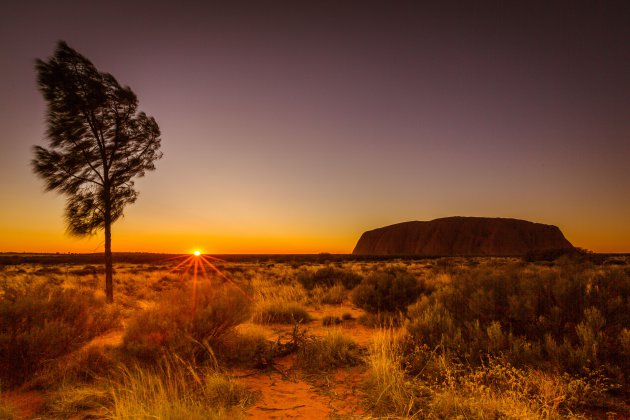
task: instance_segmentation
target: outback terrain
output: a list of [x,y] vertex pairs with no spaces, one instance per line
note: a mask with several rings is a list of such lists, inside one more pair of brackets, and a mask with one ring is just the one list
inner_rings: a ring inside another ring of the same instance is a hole
[[566,256],[550,261],[527,261],[517,258],[478,257],[474,258],[378,259],[333,256],[213,258],[208,256],[131,255],[119,257],[115,265],[114,304],[105,304],[102,266],[85,256],[1,256],[0,261],[0,418],[216,419],[369,418],[518,418],[626,418],[630,416],[628,378],[630,367],[630,258],[622,256]]

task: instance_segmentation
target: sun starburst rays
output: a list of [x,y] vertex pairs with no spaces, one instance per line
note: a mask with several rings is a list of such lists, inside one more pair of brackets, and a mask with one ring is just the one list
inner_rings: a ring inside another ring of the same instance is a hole
[[169,269],[168,274],[176,272],[182,278],[190,274],[192,268],[192,277],[193,283],[192,292],[193,314],[195,313],[196,309],[197,298],[196,294],[198,281],[204,280],[212,283],[211,273],[222,279],[222,283],[226,283],[235,289],[249,300],[253,301],[252,297],[241,287],[216,266],[213,262],[226,262],[226,261],[216,257],[201,254],[200,251],[195,251],[190,255],[181,255],[169,258],[171,260],[182,259],[173,267]]

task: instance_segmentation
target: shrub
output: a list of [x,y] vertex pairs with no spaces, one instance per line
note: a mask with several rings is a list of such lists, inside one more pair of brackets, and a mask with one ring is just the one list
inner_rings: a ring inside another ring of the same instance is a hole
[[428,298],[424,297],[409,308],[408,314],[409,320],[406,326],[411,338],[419,343],[425,344],[432,348],[440,344],[448,348],[457,348],[461,343],[461,331],[457,328],[450,312],[439,302],[431,302]]
[[220,288],[202,285],[195,291],[189,287],[182,290],[174,290],[165,294],[155,306],[145,310],[131,320],[123,338],[123,351],[145,361],[155,360],[168,351],[187,357],[203,357],[207,355],[203,344],[208,344],[211,348],[215,346],[238,325],[250,318],[250,302],[237,290],[228,286]]
[[362,276],[351,271],[332,267],[325,267],[313,272],[303,272],[298,275],[298,281],[303,285],[305,289],[310,290],[317,286],[331,287],[338,283],[343,285],[347,289],[351,289],[358,285],[362,281]]
[[421,288],[416,278],[407,272],[399,271],[380,271],[372,274],[365,278],[353,291],[351,297],[353,302],[359,307],[369,312],[406,312],[407,306],[415,301],[421,293]]
[[119,313],[115,306],[107,305],[102,297],[87,289],[63,288],[45,285],[37,285],[20,289],[6,290],[0,305],[0,379],[4,384],[15,385],[22,383],[52,360],[74,351],[96,336],[119,325]]

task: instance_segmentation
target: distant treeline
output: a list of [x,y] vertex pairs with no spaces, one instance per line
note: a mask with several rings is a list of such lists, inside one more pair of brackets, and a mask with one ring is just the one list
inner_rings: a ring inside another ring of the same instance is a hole
[[[491,256],[467,257],[424,256],[406,255],[363,255],[319,253],[321,254],[212,254],[212,256],[228,262],[259,263],[329,263],[355,261],[361,262],[403,260],[425,260],[445,258],[460,258],[464,260],[470,260],[492,258]],[[0,253],[0,265],[35,264],[101,264],[104,258],[103,253],[55,253]],[[147,264],[159,265],[172,263],[174,259],[186,254],[138,253],[132,253],[122,252],[113,254],[114,263]],[[596,264],[625,264],[630,254],[612,254],[578,253],[564,256],[586,260]],[[551,252],[551,254],[529,255],[513,258],[521,258],[526,261],[551,261],[564,255]]]

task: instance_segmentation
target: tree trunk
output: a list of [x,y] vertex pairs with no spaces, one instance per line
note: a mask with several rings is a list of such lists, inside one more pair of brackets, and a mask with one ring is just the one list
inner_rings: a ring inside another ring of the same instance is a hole
[[113,303],[113,263],[111,247],[111,223],[106,221],[105,226],[105,274],[106,278],[105,282],[106,296],[107,303]]
[[111,245],[111,208],[109,196],[106,192],[105,203],[104,227],[105,241],[104,249],[105,263],[105,283],[106,299],[107,303],[113,303],[113,263]]

